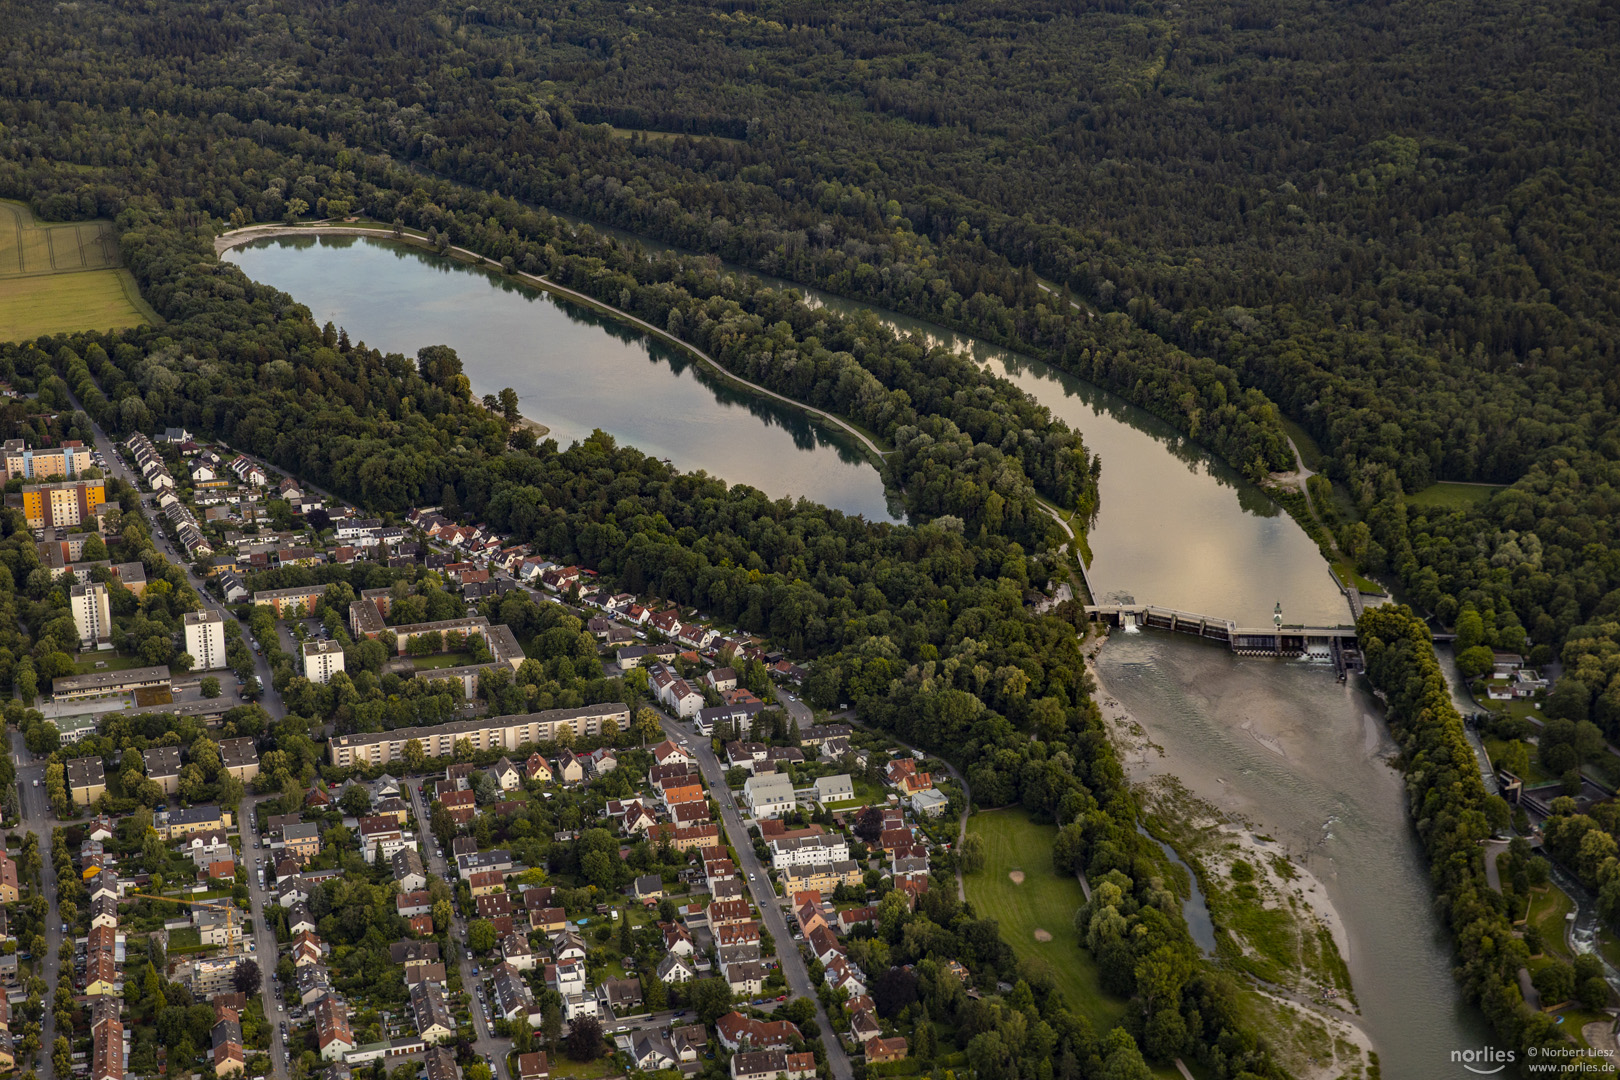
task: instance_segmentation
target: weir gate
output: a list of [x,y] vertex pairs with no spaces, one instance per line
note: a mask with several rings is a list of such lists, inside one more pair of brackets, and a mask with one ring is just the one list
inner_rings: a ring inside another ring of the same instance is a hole
[[1223,643],[1238,655],[1304,658],[1334,664],[1340,675],[1362,670],[1363,664],[1354,625],[1241,627],[1231,620],[1144,604],[1118,603],[1086,606],[1088,618],[1122,628],[1150,629],[1183,634]]

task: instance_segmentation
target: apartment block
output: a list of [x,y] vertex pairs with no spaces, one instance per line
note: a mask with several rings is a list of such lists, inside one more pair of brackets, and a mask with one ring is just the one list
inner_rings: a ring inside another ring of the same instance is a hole
[[224,621],[217,613],[205,612],[187,612],[183,619],[185,643],[185,651],[194,658],[194,671],[214,670],[227,667],[224,627]]

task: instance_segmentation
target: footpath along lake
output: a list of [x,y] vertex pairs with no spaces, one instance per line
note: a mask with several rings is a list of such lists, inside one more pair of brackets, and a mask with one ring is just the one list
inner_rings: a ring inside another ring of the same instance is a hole
[[[1433,893],[1403,805],[1399,775],[1384,762],[1392,748],[1372,697],[1336,683],[1330,668],[1285,661],[1243,659],[1194,641],[1148,634],[1115,636],[1100,651],[1098,675],[1151,742],[1165,750],[1132,763],[1133,779],[1175,772],[1194,796],[1247,819],[1301,857],[1324,885],[1343,925],[1354,988],[1386,1080],[1445,1075],[1450,1051],[1486,1042],[1482,1018],[1463,1004],[1450,976],[1450,945],[1429,907]],[[890,520],[875,467],[792,409],[779,409],[696,371],[690,357],[574,304],[519,289],[496,275],[385,240],[259,240],[225,255],[256,280],[278,287],[372,346],[411,355],[426,344],[455,346],[477,393],[517,388],[525,415],[548,425],[562,444],[600,427],[652,454],[778,495],[800,495],[875,519]],[[1098,592],[1263,625],[1279,600],[1288,622],[1346,623],[1350,613],[1314,543],[1265,494],[1147,412],[1046,365],[926,323],[793,285],[810,300],[966,351],[1031,394],[1078,430],[1102,460],[1100,513],[1090,533],[1092,582]]]

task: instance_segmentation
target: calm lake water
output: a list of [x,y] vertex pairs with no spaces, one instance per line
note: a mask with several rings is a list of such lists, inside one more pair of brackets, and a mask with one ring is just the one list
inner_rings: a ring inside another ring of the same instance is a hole
[[[1100,600],[1125,599],[1235,620],[1241,625],[1269,626],[1278,602],[1288,623],[1331,625],[1351,622],[1350,611],[1314,541],[1264,492],[1151,413],[1047,364],[970,337],[903,316],[883,312],[882,320],[901,332],[917,334],[970,355],[1048,407],[1055,416],[1081,432],[1088,448],[1101,457],[1100,512],[1088,538],[1093,557],[1087,572]],[[818,293],[811,299],[852,315],[866,309],[841,298]]]
[[812,422],[806,414],[732,387],[684,353],[578,304],[517,285],[497,274],[389,241],[350,237],[268,239],[226,253],[249,277],[282,290],[310,308],[317,323],[331,321],[371,347],[412,357],[424,346],[443,343],[455,349],[478,396],[511,387],[517,391],[523,416],[549,427],[561,446],[587,436],[596,428],[685,470],[704,470],[731,483],[752,485],[773,497],[803,497],[872,520],[893,520],[878,473],[848,437]]

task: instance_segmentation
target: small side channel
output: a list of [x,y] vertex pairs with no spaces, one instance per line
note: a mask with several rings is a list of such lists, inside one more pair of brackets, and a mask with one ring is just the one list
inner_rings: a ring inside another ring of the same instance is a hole
[[1136,824],[1137,831],[1154,842],[1172,863],[1186,871],[1190,886],[1190,896],[1182,902],[1183,915],[1194,941],[1206,956],[1214,956],[1216,952],[1216,935],[1214,925],[1196,874],[1169,845],[1151,834],[1140,824]]

